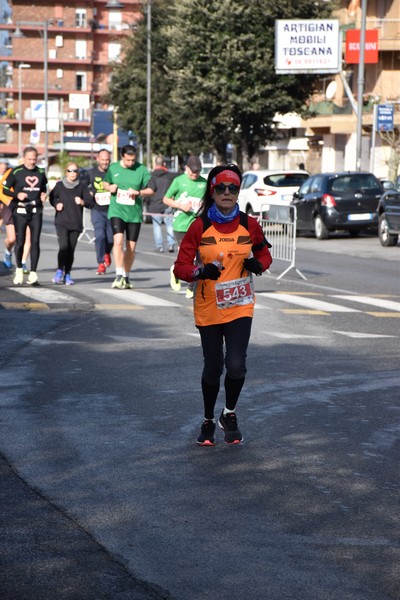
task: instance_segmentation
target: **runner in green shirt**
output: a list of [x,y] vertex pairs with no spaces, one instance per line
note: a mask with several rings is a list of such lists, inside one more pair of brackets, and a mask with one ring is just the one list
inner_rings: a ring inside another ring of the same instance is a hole
[[[116,277],[111,288],[126,289],[131,289],[132,285],[129,279],[129,274],[135,258],[135,250],[140,231],[142,220],[142,196],[148,196],[153,194],[153,190],[147,187],[148,182],[151,176],[146,167],[136,161],[136,150],[133,146],[125,145],[121,151],[121,160],[110,165],[103,181],[103,188],[111,193],[110,203],[108,213],[113,232],[113,251],[116,270]],[[124,239],[126,235],[126,242],[124,251]]]
[[[195,218],[206,189],[207,180],[200,175],[202,165],[198,156],[190,156],[186,164],[185,173],[175,178],[165,195],[163,201],[166,205],[176,209],[173,222],[174,235],[179,249],[180,244],[187,230]],[[179,291],[181,287],[181,283],[173,274],[173,264],[170,271],[170,285],[174,291]],[[186,294],[186,298],[193,298],[193,284],[189,284]]]

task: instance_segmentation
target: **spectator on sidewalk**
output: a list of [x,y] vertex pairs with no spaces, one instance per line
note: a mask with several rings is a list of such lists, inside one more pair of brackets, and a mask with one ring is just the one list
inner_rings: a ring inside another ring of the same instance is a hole
[[148,187],[154,191],[153,195],[149,197],[148,206],[152,221],[155,250],[159,252],[164,252],[164,244],[163,239],[162,224],[164,224],[166,229],[166,243],[169,252],[174,252],[175,246],[175,241],[172,223],[173,219],[173,209],[164,204],[163,199],[167,191],[176,175],[169,171],[162,156],[156,156],[154,164],[156,165],[152,172]]

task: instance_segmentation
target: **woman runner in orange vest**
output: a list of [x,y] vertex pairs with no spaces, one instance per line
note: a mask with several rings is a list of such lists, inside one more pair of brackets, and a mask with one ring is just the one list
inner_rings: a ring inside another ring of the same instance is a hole
[[245,380],[246,366],[246,353],[250,337],[255,299],[252,275],[259,275],[270,267],[272,260],[268,243],[257,220],[240,212],[237,202],[242,176],[239,168],[234,164],[216,166],[209,172],[206,190],[197,217],[184,236],[174,267],[176,278],[195,283],[194,294],[194,309],[195,325],[199,329],[203,351],[204,363],[201,382],[204,406],[204,417],[197,443],[203,446],[213,446],[215,442],[215,425],[214,410],[220,387],[220,381],[225,362],[226,372],[224,383],[225,391],[225,406],[220,415],[218,425],[223,430],[227,444],[239,444],[243,438],[238,426],[235,412],[238,399]]

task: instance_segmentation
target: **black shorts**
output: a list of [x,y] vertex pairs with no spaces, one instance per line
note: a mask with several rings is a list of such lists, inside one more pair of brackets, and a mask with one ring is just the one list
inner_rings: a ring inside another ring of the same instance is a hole
[[139,235],[141,227],[141,223],[126,223],[123,219],[116,217],[111,217],[110,221],[112,229],[114,235],[119,233],[126,234],[126,239],[129,241],[137,242]]
[[14,225],[13,215],[12,211],[9,206],[5,205],[6,204],[1,203],[2,210],[1,211],[1,218],[3,218],[5,226],[6,225]]

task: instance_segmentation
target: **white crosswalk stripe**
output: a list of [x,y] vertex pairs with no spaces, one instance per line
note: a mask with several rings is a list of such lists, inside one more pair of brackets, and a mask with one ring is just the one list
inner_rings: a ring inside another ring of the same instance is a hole
[[99,294],[97,295],[105,294],[112,297],[120,302],[131,304],[136,304],[141,306],[168,307],[181,307],[181,305],[155,296],[147,293],[140,292],[133,290],[106,289],[100,288],[95,291]]
[[[267,305],[263,300],[276,301],[287,306],[322,313],[368,313],[368,306],[383,311],[392,311],[391,316],[398,316],[394,313],[400,313],[400,302],[393,301],[383,298],[356,295],[330,295],[326,297],[339,301],[335,303],[318,299],[309,295],[305,295],[275,292],[256,292],[259,300],[256,304],[257,309],[271,310],[274,305],[269,301]],[[112,298],[115,305],[121,305],[147,307],[181,307],[181,304],[160,297],[146,291],[126,290],[121,290],[109,288],[95,288],[85,287],[82,291],[87,294],[97,303],[103,299]],[[78,304],[85,301],[73,294],[69,294],[62,290],[46,287],[27,287],[13,287],[7,288],[29,300],[47,305]],[[342,300],[349,303],[355,303],[364,305],[362,310],[338,303]],[[385,312],[380,313],[370,313],[384,316]],[[187,307],[192,305],[186,301],[186,302]]]
[[332,312],[338,313],[339,312],[345,313],[360,312],[359,310],[337,304],[330,303],[312,298],[289,294],[279,293],[274,293],[260,292],[256,295],[274,300],[303,307],[312,310],[327,312],[331,313]]
[[17,287],[9,288],[13,291],[32,300],[46,304],[76,304],[78,301],[76,297],[67,294],[57,290],[43,287],[35,287],[29,288],[25,287],[21,288]]
[[366,304],[372,306],[398,312],[400,312],[400,302],[396,302],[380,298],[366,296],[350,295],[334,295],[330,297],[347,300],[349,300],[353,302]]

